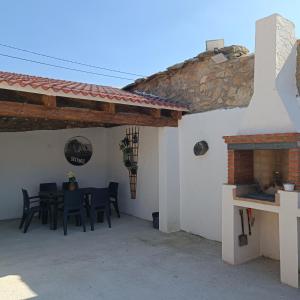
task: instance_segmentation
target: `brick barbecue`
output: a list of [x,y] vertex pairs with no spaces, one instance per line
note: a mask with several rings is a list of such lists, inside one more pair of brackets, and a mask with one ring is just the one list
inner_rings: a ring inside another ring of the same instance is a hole
[[[236,136],[225,136],[224,139],[228,149],[228,184],[252,184],[258,182],[258,178],[260,174],[256,174],[255,170],[260,169],[264,171],[275,172],[280,172],[281,179],[284,181],[294,183],[296,189],[300,190],[300,133],[279,133],[277,134],[238,135]],[[255,169],[255,160],[263,150],[265,153],[265,157],[272,155],[278,157],[277,164],[271,158],[262,160],[261,159],[259,168]],[[274,163],[274,166],[262,166],[261,162],[270,163]],[[269,174],[270,179],[273,174]],[[274,155],[276,151],[278,155]]]

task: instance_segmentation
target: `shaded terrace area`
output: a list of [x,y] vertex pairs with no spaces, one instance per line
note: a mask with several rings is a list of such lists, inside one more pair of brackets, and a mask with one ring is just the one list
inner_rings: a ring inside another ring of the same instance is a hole
[[[74,82],[5,72],[0,72],[0,128],[2,145],[3,168],[0,177],[6,186],[0,193],[0,219],[7,219],[21,217],[22,209],[21,188],[28,189],[30,197],[38,193],[38,187],[40,183],[55,182],[60,187],[65,180],[67,172],[74,171],[79,182],[79,188],[90,187],[105,188],[110,181],[120,182],[120,197],[124,207],[128,210],[129,195],[127,188],[129,184],[128,173],[123,163],[119,143],[124,137],[126,126],[139,126],[142,134],[141,140],[139,170],[140,178],[139,185],[141,190],[138,196],[140,200],[136,201],[138,208],[133,208],[133,215],[149,219],[158,201],[158,149],[159,130],[170,129],[175,130],[182,115],[188,111],[186,104],[138,92],[132,93],[116,88],[91,84]],[[90,141],[93,148],[92,158],[85,166],[75,167],[67,162],[64,155],[64,146],[69,139],[78,136],[84,136]],[[168,133],[160,132],[162,142],[166,141]],[[166,150],[163,155],[168,155]],[[148,206],[143,203],[148,202]]]

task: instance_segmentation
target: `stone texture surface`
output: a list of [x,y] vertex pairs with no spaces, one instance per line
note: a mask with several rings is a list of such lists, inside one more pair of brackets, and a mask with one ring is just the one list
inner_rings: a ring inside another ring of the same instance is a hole
[[[134,83],[124,87],[125,90],[134,91],[140,91],[166,98],[189,103],[190,112],[199,112],[223,108],[246,107],[249,103],[253,93],[254,71],[254,54],[248,54],[248,50],[244,47],[235,45],[218,50],[225,55],[228,60],[222,63],[216,63],[211,59],[216,53],[209,51],[202,53],[195,57],[170,67],[165,71],[157,73],[143,79],[139,79]],[[298,40],[297,72],[296,75],[298,88],[300,91],[300,44]]]

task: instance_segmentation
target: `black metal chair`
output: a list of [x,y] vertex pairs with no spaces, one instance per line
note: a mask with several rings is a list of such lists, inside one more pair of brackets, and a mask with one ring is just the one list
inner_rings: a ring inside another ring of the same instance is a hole
[[96,217],[97,214],[101,213],[106,215],[107,220],[109,228],[111,228],[111,223],[109,209],[109,193],[107,188],[95,188],[91,190],[91,196],[90,215],[89,213],[90,217],[91,230],[93,231]]
[[[23,202],[23,212],[21,220],[19,227],[19,229],[22,229],[23,225],[24,225],[23,233],[26,233],[30,224],[35,213],[39,214],[41,209],[40,204],[40,198],[39,196],[35,196],[29,197],[27,190],[23,189],[22,188]],[[35,199],[37,200],[32,200]]]
[[118,218],[120,218],[120,214],[118,204],[118,185],[120,185],[116,182],[110,182],[108,187],[109,195],[109,210],[111,215],[111,205],[113,205],[115,211],[116,211]]
[[41,183],[40,186],[40,192],[57,192],[58,190],[57,184],[55,183]]
[[49,206],[51,201],[51,197],[49,200],[49,197],[45,196],[45,194],[43,196],[43,193],[51,193],[51,192],[56,193],[58,190],[57,184],[52,182],[50,183],[42,183],[41,182],[39,192],[40,190],[40,197],[41,203],[40,201],[41,208],[42,224],[47,224],[48,218],[48,212],[50,211],[50,207]]
[[[63,182],[62,186],[62,190],[64,191],[68,191],[69,190],[69,186],[70,182]],[[76,189],[80,188],[79,187],[78,182],[74,182],[75,188]]]
[[73,216],[78,217],[85,233],[86,229],[85,223],[84,202],[84,196],[83,192],[78,189],[79,190],[69,191],[65,191],[64,193],[64,197],[63,218],[63,223],[64,235],[67,235],[67,230],[68,216]]

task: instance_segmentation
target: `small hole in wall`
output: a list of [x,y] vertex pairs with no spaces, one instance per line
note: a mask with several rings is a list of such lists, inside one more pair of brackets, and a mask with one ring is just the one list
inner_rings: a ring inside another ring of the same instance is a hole
[[205,154],[208,150],[209,149],[208,144],[206,141],[200,141],[195,144],[193,149],[195,157],[196,156],[201,156]]

